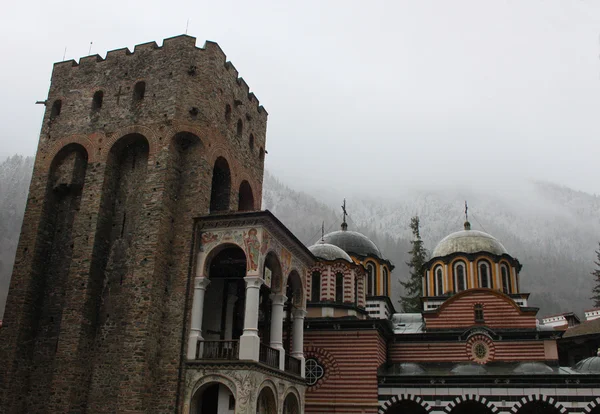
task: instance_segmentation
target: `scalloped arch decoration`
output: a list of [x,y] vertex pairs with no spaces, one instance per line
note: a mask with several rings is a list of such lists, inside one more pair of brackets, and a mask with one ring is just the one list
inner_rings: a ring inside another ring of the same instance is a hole
[[510,413],[516,414],[521,407],[528,403],[538,401],[546,403],[558,409],[562,413],[566,413],[567,411],[565,407],[552,397],[540,394],[535,394],[537,395],[532,395],[524,397],[514,405],[511,409]]
[[432,411],[432,407],[421,398],[421,397],[410,394],[399,394],[392,397],[383,403],[379,408],[378,413],[382,414],[386,413],[389,409],[393,408],[394,405],[403,401],[410,401],[414,402],[418,404],[422,407],[429,413]]
[[481,396],[472,394],[466,395],[457,397],[447,405],[444,409],[445,413],[450,413],[456,406],[464,402],[473,401],[478,402],[490,409],[493,414],[498,413],[498,409],[492,402]]

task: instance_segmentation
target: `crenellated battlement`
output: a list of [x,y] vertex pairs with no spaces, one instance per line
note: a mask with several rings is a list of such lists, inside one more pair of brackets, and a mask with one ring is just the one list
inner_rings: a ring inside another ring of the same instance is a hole
[[203,47],[196,47],[196,38],[188,35],[180,35],[162,40],[164,44],[160,45],[153,41],[135,45],[133,51],[128,48],[121,48],[109,51],[104,58],[98,54],[82,57],[77,61],[73,59],[54,63],[53,80],[57,77],[70,76],[69,71],[81,71],[106,70],[107,67],[115,65],[148,65],[154,60],[157,62],[164,61],[165,57],[179,60],[183,56],[190,56],[192,61],[202,62],[207,65],[221,64],[232,77],[240,88],[243,95],[247,97],[249,102],[255,105],[257,112],[266,116],[268,114],[248,85],[244,79],[240,77],[238,71],[231,62],[226,60],[226,55],[218,44],[212,41],[206,41]]

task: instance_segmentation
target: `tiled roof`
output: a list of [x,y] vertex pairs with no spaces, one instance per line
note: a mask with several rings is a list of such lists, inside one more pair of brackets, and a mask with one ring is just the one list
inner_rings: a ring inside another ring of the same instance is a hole
[[589,321],[586,321],[578,325],[568,329],[563,336],[563,338],[566,338],[580,336],[595,334],[600,334],[600,318]]

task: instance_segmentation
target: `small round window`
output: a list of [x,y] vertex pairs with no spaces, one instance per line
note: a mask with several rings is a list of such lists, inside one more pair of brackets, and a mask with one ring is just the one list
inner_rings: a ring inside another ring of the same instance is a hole
[[305,362],[305,375],[307,383],[310,387],[314,385],[322,378],[324,374],[324,370],[323,366],[319,364],[319,362],[315,359],[307,359]]

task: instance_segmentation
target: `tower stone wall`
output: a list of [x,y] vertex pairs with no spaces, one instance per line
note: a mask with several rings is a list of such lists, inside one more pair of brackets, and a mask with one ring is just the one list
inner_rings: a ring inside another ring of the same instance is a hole
[[[0,337],[0,412],[173,412],[181,408],[182,348],[190,299],[190,255],[192,250],[193,218],[218,210],[260,209],[264,162],[267,114],[216,43],[208,42],[198,49],[194,37],[181,36],[165,40],[160,48],[155,42],[137,45],[132,53],[125,48],[109,52],[104,60],[95,54],[76,61],[59,62],[54,67],[25,214]],[[218,195],[221,204],[210,203]]]

